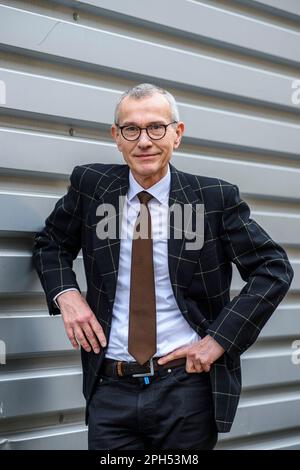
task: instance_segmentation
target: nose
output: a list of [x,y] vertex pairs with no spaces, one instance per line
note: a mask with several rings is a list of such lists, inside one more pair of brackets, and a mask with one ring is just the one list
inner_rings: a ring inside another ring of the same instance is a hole
[[142,129],[141,132],[141,134],[138,140],[138,146],[144,147],[145,146],[151,146],[152,144],[152,142],[148,135],[146,131],[146,129]]

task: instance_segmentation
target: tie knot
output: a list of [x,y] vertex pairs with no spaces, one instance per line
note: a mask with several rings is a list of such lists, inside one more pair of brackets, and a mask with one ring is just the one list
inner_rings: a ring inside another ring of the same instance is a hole
[[142,191],[137,194],[137,195],[139,199],[141,204],[143,204],[147,205],[150,200],[153,196],[147,192],[146,191]]

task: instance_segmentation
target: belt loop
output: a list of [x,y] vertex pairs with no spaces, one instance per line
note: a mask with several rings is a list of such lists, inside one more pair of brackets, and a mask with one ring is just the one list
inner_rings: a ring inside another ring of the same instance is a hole
[[119,376],[123,376],[122,367],[122,361],[117,361],[117,375]]

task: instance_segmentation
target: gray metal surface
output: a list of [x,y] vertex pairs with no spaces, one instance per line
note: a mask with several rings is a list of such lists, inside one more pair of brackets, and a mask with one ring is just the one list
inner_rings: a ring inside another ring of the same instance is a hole
[[285,0],[284,2],[281,0],[244,0],[249,4],[253,3],[258,5],[262,7],[269,8],[269,11],[274,11],[275,14],[280,14],[289,16],[295,20],[298,20],[297,16],[300,17],[300,3],[296,0]]
[[[121,92],[132,85],[146,80],[169,88],[178,99],[181,116],[186,123],[186,133],[181,148],[174,154],[173,163],[178,168],[191,173],[216,176],[238,185],[243,197],[251,206],[252,216],[288,251],[295,273],[291,290],[264,329],[258,342],[243,355],[243,391],[236,419],[231,432],[220,436],[219,449],[300,449],[300,366],[292,363],[292,342],[300,338],[300,257],[299,244],[300,222],[300,106],[292,101],[293,81],[300,78],[300,6],[295,0],[237,0],[233,2],[172,0],[146,2],[109,0],[0,1],[0,82],[5,83],[6,95],[0,102],[0,340],[6,343],[6,364],[0,364],[0,449],[78,449],[87,447],[87,432],[83,422],[84,410],[79,353],[73,350],[65,334],[61,318],[49,317],[41,286],[32,267],[31,257],[32,235],[42,227],[45,219],[67,187],[69,175],[75,165],[89,162],[122,163],[122,157],[116,150],[109,133],[115,103]],[[73,265],[83,293],[86,287],[81,253]],[[234,268],[232,296],[245,285]]]

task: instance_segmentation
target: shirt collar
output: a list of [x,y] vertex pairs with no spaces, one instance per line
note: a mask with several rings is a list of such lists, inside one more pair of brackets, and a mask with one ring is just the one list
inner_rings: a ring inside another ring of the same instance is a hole
[[[168,165],[167,171],[166,175],[155,184],[146,190],[149,194],[150,194],[161,203],[168,201],[170,189],[171,179],[169,164]],[[136,180],[130,169],[129,174],[129,187],[127,195],[128,200],[130,201],[140,192],[145,190]]]

